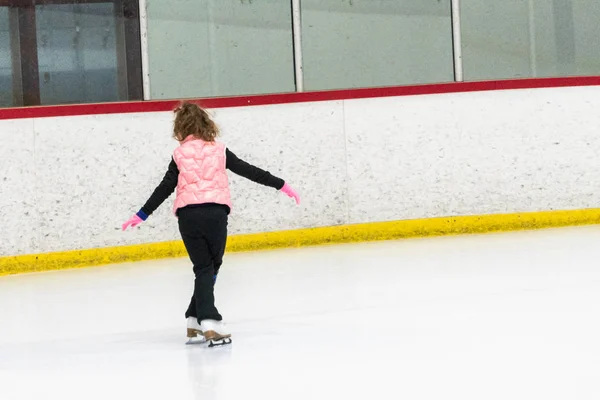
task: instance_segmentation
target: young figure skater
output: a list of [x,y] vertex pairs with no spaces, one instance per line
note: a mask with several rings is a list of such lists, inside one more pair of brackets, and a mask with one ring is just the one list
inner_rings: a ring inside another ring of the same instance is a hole
[[176,149],[165,176],[143,207],[122,226],[123,230],[136,226],[146,219],[177,189],[174,205],[174,212],[177,217],[181,236],[192,263],[195,276],[194,292],[186,313],[188,343],[193,343],[194,339],[202,337],[212,345],[231,343],[231,335],[222,321],[222,317],[215,306],[214,287],[226,247],[228,215],[231,210],[231,199],[226,169],[257,183],[277,189],[299,202],[299,196],[290,186],[281,179],[240,159],[222,144],[216,141],[220,130],[204,109],[193,103],[184,102],[174,110],[175,114],[173,136],[181,145]]

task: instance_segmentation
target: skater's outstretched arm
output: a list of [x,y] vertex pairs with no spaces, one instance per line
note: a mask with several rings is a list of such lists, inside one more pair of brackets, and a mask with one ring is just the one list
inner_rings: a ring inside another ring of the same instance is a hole
[[228,149],[226,149],[226,168],[230,170],[234,173],[259,184],[277,189],[278,190],[282,189],[285,183],[284,180],[274,176],[268,172],[250,164],[240,159]]
[[279,190],[295,200],[298,205],[300,202],[300,198],[296,191],[282,179],[272,175],[268,172],[250,164],[240,159],[228,149],[226,149],[226,168],[230,170],[236,174],[262,185],[268,186]]
[[171,159],[168,169],[161,182],[156,188],[150,197],[140,211],[144,215],[138,215],[144,219],[143,216],[148,217],[175,191],[178,181],[179,171],[174,159]]
[[168,168],[168,169],[161,182],[156,188],[144,206],[131,218],[123,224],[122,229],[124,230],[130,227],[134,227],[144,221],[173,193],[177,186],[179,171],[175,162],[172,158]]

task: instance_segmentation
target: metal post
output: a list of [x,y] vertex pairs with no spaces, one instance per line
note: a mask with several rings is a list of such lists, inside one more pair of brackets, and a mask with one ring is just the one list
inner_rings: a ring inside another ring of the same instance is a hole
[[451,0],[451,13],[452,25],[453,45],[454,63],[455,81],[460,82],[464,81],[463,80],[462,43],[461,21],[460,14],[460,0]]
[[292,0],[292,32],[293,36],[294,58],[295,71],[296,91],[299,92],[304,92],[303,60],[302,59],[302,38],[301,15],[301,0]]
[[[220,88],[220,77],[219,75],[221,71],[219,67],[219,48],[216,40],[217,34],[216,26],[217,22],[214,10],[214,3],[222,0],[207,0],[207,5],[206,14],[207,40],[209,48],[208,56],[210,76],[210,90],[211,96],[218,96],[222,95]],[[231,7],[235,9],[235,6]]]
[[140,33],[141,43],[142,80],[143,84],[143,96],[144,100],[150,100],[151,98],[150,74],[149,65],[148,30],[147,1],[148,0],[139,0]]
[[532,77],[537,77],[537,50],[536,43],[535,20],[535,11],[534,7],[533,0],[529,0],[529,11],[528,9],[529,17],[529,22],[530,56],[530,65]]

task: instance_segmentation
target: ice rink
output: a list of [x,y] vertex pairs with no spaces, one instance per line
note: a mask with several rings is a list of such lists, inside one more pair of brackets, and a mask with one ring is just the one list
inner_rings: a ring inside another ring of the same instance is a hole
[[207,400],[212,399],[471,399],[475,400],[510,399],[599,399],[600,391],[600,226],[528,232],[406,240],[227,255],[216,289],[217,304],[234,336],[232,346],[212,349],[185,345],[185,312],[194,280],[188,259],[166,260],[0,278],[0,400],[43,399],[145,399]]

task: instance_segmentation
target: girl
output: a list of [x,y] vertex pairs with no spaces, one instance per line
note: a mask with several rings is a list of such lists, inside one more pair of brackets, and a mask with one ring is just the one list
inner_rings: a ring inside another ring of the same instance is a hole
[[143,207],[122,226],[123,230],[136,226],[147,219],[177,188],[173,211],[178,218],[179,229],[185,246],[193,265],[195,280],[194,292],[185,315],[187,319],[187,334],[189,341],[200,336],[211,342],[229,343],[231,335],[222,322],[222,317],[215,306],[214,286],[222,261],[226,245],[228,215],[231,210],[231,200],[226,169],[257,183],[277,189],[299,202],[299,196],[290,186],[281,179],[240,159],[222,144],[215,140],[219,133],[219,129],[206,112],[196,104],[184,102],[174,111],[176,115],[174,123],[173,136],[181,144],[175,151],[164,178]]

